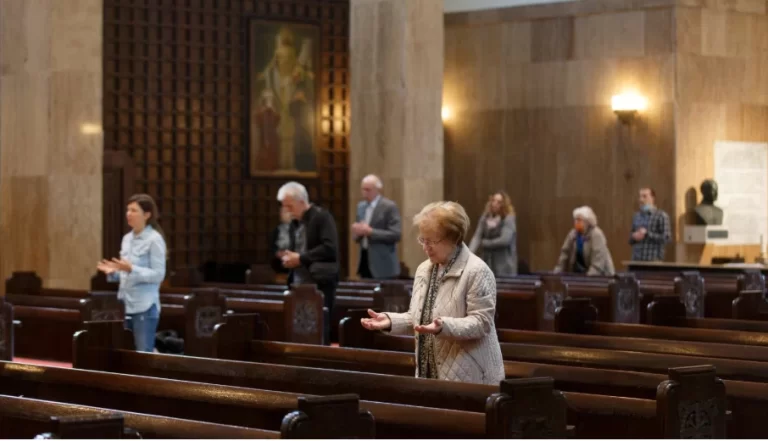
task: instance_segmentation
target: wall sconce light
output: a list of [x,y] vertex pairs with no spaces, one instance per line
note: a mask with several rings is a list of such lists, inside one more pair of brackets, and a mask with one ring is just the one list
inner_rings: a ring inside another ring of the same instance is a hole
[[452,112],[451,108],[447,106],[443,106],[441,110],[441,115],[443,122],[450,120],[452,116]]
[[102,127],[100,124],[90,123],[83,123],[80,128],[81,133],[85,135],[98,135],[102,134]]
[[623,124],[629,124],[634,118],[636,114],[646,108],[647,102],[645,98],[637,94],[631,93],[626,93],[619,95],[612,96],[612,107],[614,112]]

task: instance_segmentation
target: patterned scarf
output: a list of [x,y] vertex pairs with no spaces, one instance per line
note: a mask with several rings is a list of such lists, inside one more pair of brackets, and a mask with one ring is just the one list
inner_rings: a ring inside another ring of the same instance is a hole
[[[458,246],[456,250],[440,276],[438,278],[439,265],[433,265],[431,271],[430,279],[420,319],[420,325],[425,326],[433,322],[433,310],[437,295],[446,275],[453,265],[461,251],[461,246]],[[418,334],[419,372],[419,378],[426,378],[437,379],[438,375],[435,354],[435,334]]]

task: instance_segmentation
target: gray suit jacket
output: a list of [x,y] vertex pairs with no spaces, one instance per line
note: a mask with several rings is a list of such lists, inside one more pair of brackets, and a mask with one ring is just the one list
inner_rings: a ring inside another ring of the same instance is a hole
[[[382,196],[372,214],[370,225],[373,230],[368,239],[368,256],[369,268],[374,278],[379,279],[396,278],[400,273],[400,268],[396,245],[401,239],[401,219],[398,207],[394,202]],[[356,222],[361,222],[365,220],[365,211],[367,203],[362,200],[357,207]],[[361,243],[361,238],[356,238],[357,243]],[[362,253],[362,244],[359,249]]]

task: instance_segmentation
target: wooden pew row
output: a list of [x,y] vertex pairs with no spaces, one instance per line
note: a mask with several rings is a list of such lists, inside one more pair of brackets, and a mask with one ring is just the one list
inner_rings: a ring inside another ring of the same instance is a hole
[[83,322],[102,319],[106,316],[100,306],[108,302],[108,297],[116,297],[113,293],[106,295],[102,293],[90,293],[82,291],[79,297],[62,297],[51,295],[28,295],[17,293],[8,293],[5,297],[6,301],[14,306],[14,317],[24,325],[14,334],[14,344],[16,355],[28,357],[66,361],[71,360],[71,351],[69,351],[69,343],[71,336],[78,330],[82,329]]
[[[0,365],[0,392],[7,394],[20,394],[27,397],[136,412],[268,430],[278,430],[286,414],[294,411],[301,397],[312,397],[306,394],[243,388],[84,370],[41,367],[31,372],[24,365],[5,363]],[[470,438],[483,437],[485,432],[485,416],[481,413],[412,406],[399,404],[363,401],[359,403],[366,411],[358,411],[358,397],[345,395],[333,400],[328,396],[322,408],[318,408],[315,413],[322,416],[321,424],[315,427],[314,438],[335,438],[334,432],[347,427],[346,437],[364,437],[356,426],[372,426],[363,433],[371,431],[374,417],[376,422],[376,432],[379,437],[390,438],[414,437],[419,438]]]
[[[580,275],[565,274],[561,275],[543,274],[518,276],[513,278],[501,278],[497,280],[499,293],[510,290],[516,294],[497,301],[497,308],[500,312],[501,327],[519,329],[538,329],[551,330],[552,315],[558,304],[565,297],[561,291],[546,287],[544,293],[550,292],[550,298],[544,299],[545,307],[542,312],[548,317],[536,323],[531,323],[530,314],[516,314],[521,309],[519,303],[534,299],[519,292],[535,290],[535,284],[551,285],[550,281],[559,279],[562,284],[569,285],[569,295],[574,298],[589,297],[598,308],[601,321],[618,321],[624,323],[644,323],[646,307],[654,297],[675,295],[676,279],[685,279],[687,275],[696,276],[696,272],[684,274],[683,271],[676,273],[648,274],[644,272],[640,277],[641,301],[641,309],[624,317],[609,316],[615,309],[610,303],[610,296],[605,290],[614,279],[609,277],[587,277]],[[765,292],[765,279],[759,271],[745,270],[740,273],[702,273],[706,281],[706,288],[695,301],[701,302],[699,311],[690,311],[689,316],[724,318],[731,318],[731,302],[736,298],[737,293],[745,289],[759,289]],[[376,281],[341,282],[340,290],[347,286],[372,287],[376,285]],[[202,284],[202,285],[234,287],[239,285],[233,284]],[[393,281],[406,286],[409,281]],[[270,285],[252,285],[263,287]],[[529,303],[530,308],[537,307]],[[382,310],[394,310],[389,307]],[[332,326],[337,325],[334,319]],[[676,295],[684,296],[684,292]],[[508,299],[509,305],[504,304]],[[764,309],[768,311],[768,305]]]
[[[322,309],[319,315],[315,312],[315,305],[322,308],[322,294],[313,289],[310,293],[275,293],[271,299],[261,300],[241,297],[222,299],[215,291],[200,289],[193,294],[188,290],[176,290],[172,293],[161,294],[161,312],[158,330],[175,330],[184,341],[184,350],[188,355],[205,356],[210,354],[211,340],[214,324],[221,322],[228,309],[243,312],[259,311],[268,322],[276,340],[281,340],[322,344],[323,322]],[[49,289],[43,288],[40,278],[34,273],[15,273],[6,283],[9,301],[16,304],[18,318],[27,322],[27,327],[16,335],[17,355],[43,359],[71,361],[71,336],[82,328],[85,321],[122,319],[124,314],[114,291],[96,291]],[[94,287],[117,287],[97,278],[93,279]]]
[[[412,378],[412,355],[407,355],[411,366],[411,375],[402,377],[383,377],[369,373],[340,372],[314,368],[304,368],[215,360],[190,359],[149,354],[140,354],[114,348],[120,341],[113,340],[100,347],[88,344],[84,338],[78,345],[77,367],[101,368],[169,378],[193,379],[220,384],[235,384],[251,387],[261,385],[290,390],[311,390],[320,393],[336,390],[355,390],[366,398],[420,405],[439,406],[443,408],[483,410],[489,394],[499,391],[497,387]],[[576,426],[576,437],[659,437],[664,420],[670,421],[664,410],[666,399],[660,397],[667,393],[660,392],[658,400],[603,396],[579,393],[564,394],[568,409],[569,420]],[[540,404],[551,401],[552,385],[542,388],[542,380],[533,380],[511,385],[508,395],[524,399],[511,414],[519,418],[542,420],[542,411],[551,416],[551,410]],[[338,362],[343,365],[353,358],[365,370],[380,370],[379,363],[385,363],[391,354],[374,351],[367,351],[267,342],[273,345],[291,345],[290,354],[309,360],[317,361],[318,352],[333,353],[340,356]],[[682,369],[672,375],[677,388],[694,378],[710,375],[713,395],[725,416],[724,389],[721,382],[715,379],[714,370],[707,368],[690,370]],[[676,423],[667,436],[678,437],[685,429]],[[296,353],[304,348],[314,351],[315,356]],[[78,335],[78,339],[90,332],[100,332],[96,326]],[[669,403],[671,412],[677,415],[678,404]],[[689,386],[682,386],[673,396],[685,396],[687,392],[677,395]],[[659,390],[666,390],[670,383],[663,383]],[[334,361],[330,356],[325,361],[330,363]],[[508,421],[503,427],[509,427]]]
[[[558,320],[558,327],[565,332],[591,333],[619,337],[632,337],[749,345],[763,346],[768,344],[768,324],[756,321],[725,319],[698,319],[685,317],[684,308],[677,298],[658,298],[648,306],[651,325],[633,325],[601,322],[596,318],[593,305],[583,300],[568,300],[563,303]],[[753,297],[756,292],[744,291],[734,303],[744,298]]]
[[[645,357],[641,352],[709,357],[733,357],[748,360],[758,359],[765,361],[768,356],[767,348],[752,348],[733,345],[669,342],[654,340],[611,338],[524,331],[499,330],[501,340],[533,343],[537,345],[505,345],[505,360],[525,360],[521,362],[504,361],[507,375],[513,374],[512,366],[535,363],[565,363],[561,366],[539,367],[531,371],[529,375],[555,377],[557,387],[564,390],[614,394],[618,393],[632,396],[647,397],[653,393],[655,374],[634,372],[638,370],[662,373],[669,366],[712,362],[713,358],[701,359],[686,357],[667,359],[656,357]],[[743,369],[734,378],[749,379],[760,383],[725,380],[730,402],[740,413],[732,430],[744,437],[757,436],[753,433],[749,434],[750,419],[755,417],[758,407],[768,411],[768,385],[762,373],[765,363],[739,364],[724,360],[727,369]],[[413,352],[413,339],[380,335],[387,340],[399,339],[404,346],[395,349],[396,344],[390,344],[390,349]],[[608,351],[573,351],[574,348],[606,349],[618,352],[612,354]],[[751,368],[759,377],[745,375],[744,367]],[[550,352],[540,345],[555,346]],[[615,327],[644,326],[608,324]],[[625,369],[633,371],[617,373],[615,369]],[[584,358],[572,357],[574,353],[581,353]],[[741,414],[751,415],[747,418],[741,418]],[[607,363],[592,362],[604,359]],[[589,369],[575,366],[594,366]],[[650,364],[643,358],[650,358]],[[615,362],[611,365],[609,359]]]
[[[27,398],[0,395],[0,437],[6,439],[16,439],[31,438],[47,429],[57,430],[53,435],[62,434],[62,439],[113,438],[158,439],[272,439],[281,437],[281,432],[231,426],[122,411],[118,412],[108,409]],[[94,433],[97,426],[88,428],[88,420],[97,416],[105,425],[118,414],[122,420],[123,430],[122,436],[107,437],[99,427],[99,433]],[[52,423],[47,422],[42,424],[42,420],[49,416],[54,416],[60,421]],[[7,425],[1,421],[8,415]],[[77,432],[70,431],[77,428]]]
[[[317,438],[358,437],[369,438],[375,433],[373,419],[369,411],[360,411],[357,396],[337,395],[319,398],[289,393],[238,388],[155,378],[61,368],[41,367],[5,362],[0,365],[0,391],[4,394],[132,412],[156,415],[273,431],[281,430],[289,435],[297,430],[301,433],[313,433]],[[408,409],[377,403],[365,403],[366,407],[379,410],[381,414],[404,412]],[[297,410],[307,416],[296,415]],[[463,415],[453,414],[454,419]]]
[[323,294],[313,285],[296,286],[289,290],[279,291],[268,291],[238,290],[219,288],[197,288],[192,290],[193,293],[203,293],[219,298],[226,310],[235,313],[258,313],[268,328],[268,338],[272,340],[312,344],[323,344],[323,330],[328,312],[324,305]]
[[[20,356],[65,361],[71,361],[71,339],[75,332],[82,329],[85,321],[114,320],[122,320],[124,315],[121,304],[118,300],[115,292],[91,292],[75,290],[53,290],[43,289],[40,294],[7,294],[6,299],[15,305],[15,314],[25,325],[15,336],[16,354]],[[161,296],[161,319],[158,329],[174,329],[185,339],[185,351],[191,355],[208,355],[214,325],[222,321],[225,310],[224,304],[220,303],[217,296],[204,293],[194,295]]]
[[[342,282],[336,292],[334,307],[332,311],[327,312],[330,321],[332,342],[337,340],[336,330],[339,322],[347,313],[351,309],[357,309],[373,307],[377,305],[383,309],[397,311],[407,310],[410,300],[410,286],[403,283],[388,281],[377,283],[348,283]],[[163,292],[169,293],[188,290],[192,292],[197,292],[201,290],[217,290],[222,296],[237,298],[251,298],[267,300],[280,300],[280,295],[290,289],[284,285],[208,283],[203,283],[197,287],[163,287]],[[260,313],[271,330],[278,329],[282,330],[284,318],[277,314],[273,305],[263,304],[259,302],[234,302],[232,311],[242,313]],[[307,343],[316,343],[301,337],[298,339],[284,336],[280,333],[272,332],[269,339],[279,341],[289,341]]]
[[[768,348],[746,348],[735,345],[676,341],[660,339],[654,340],[607,337],[603,338],[583,338],[553,333],[506,330],[498,330],[504,360],[535,361],[547,358],[555,345],[560,352],[568,352],[565,348],[569,342],[580,342],[579,347],[596,349],[591,354],[597,358],[575,363],[595,362],[594,367],[610,369],[630,369],[649,372],[661,372],[668,367],[701,364],[713,364],[721,377],[736,380],[762,382],[768,382]],[[393,336],[374,332],[363,333],[364,329],[360,326],[356,336],[349,338],[343,337],[341,345],[350,344],[358,348],[400,351],[410,353],[414,352],[414,338],[405,336]],[[346,327],[340,330],[341,335],[356,327],[359,322],[359,316],[345,319]],[[626,325],[610,324],[615,327],[638,326],[644,325]],[[765,339],[764,335],[755,335],[756,339]],[[593,307],[591,311],[593,321],[595,313]],[[564,307],[560,311],[571,312]],[[578,329],[575,324],[571,329]],[[619,355],[613,354],[615,350]]]
[[700,272],[687,270],[682,270],[676,274],[667,272],[639,271],[635,274],[642,284],[651,287],[656,287],[674,282],[677,278],[684,279],[689,278],[693,280],[698,277],[702,278],[706,292],[706,298],[704,316],[715,318],[732,318],[731,311],[731,305],[739,292],[746,290],[758,290],[764,293],[766,289],[765,278],[759,271],[748,269],[739,272],[725,273]]
[[89,411],[73,412],[73,407],[55,412],[42,408],[33,400],[0,395],[0,439],[40,438],[49,439],[120,439],[125,437],[123,415],[116,413],[103,413],[96,411]]

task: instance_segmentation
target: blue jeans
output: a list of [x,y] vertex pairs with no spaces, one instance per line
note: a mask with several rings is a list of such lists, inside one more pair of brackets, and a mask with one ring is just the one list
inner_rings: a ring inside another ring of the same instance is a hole
[[142,352],[153,352],[155,345],[155,335],[157,330],[159,319],[159,313],[157,305],[153,304],[150,309],[142,313],[132,314],[126,314],[125,328],[133,332],[136,350]]

